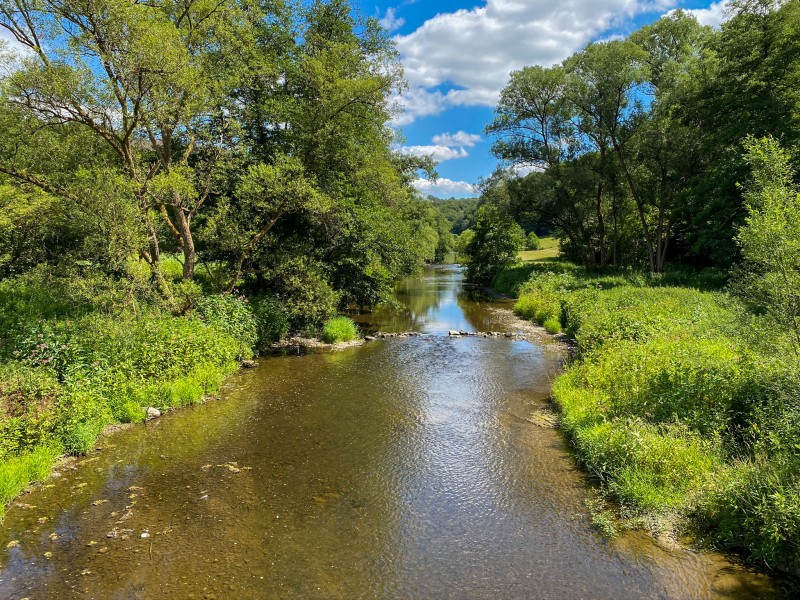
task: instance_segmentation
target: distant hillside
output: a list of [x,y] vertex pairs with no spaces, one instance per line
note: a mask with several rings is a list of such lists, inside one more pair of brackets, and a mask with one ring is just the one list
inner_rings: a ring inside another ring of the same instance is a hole
[[432,196],[428,196],[428,200],[441,212],[451,225],[451,232],[457,235],[470,227],[479,203],[479,199],[475,198],[463,199],[440,199]]

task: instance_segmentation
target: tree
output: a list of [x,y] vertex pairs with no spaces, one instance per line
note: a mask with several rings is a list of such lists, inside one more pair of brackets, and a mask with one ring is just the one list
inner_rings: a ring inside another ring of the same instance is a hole
[[749,135],[760,137],[771,135],[790,148],[800,141],[800,105],[797,94],[800,63],[800,3],[771,0],[743,0],[730,3],[731,14],[718,33],[707,36],[700,48],[701,58],[694,80],[697,89],[686,95],[675,114],[690,130],[699,147],[700,166],[696,175],[686,181],[679,210],[689,253],[694,260],[728,266],[736,260],[738,249],[734,238],[747,213],[738,183],[748,178],[749,168],[743,157],[741,142]]
[[736,237],[741,249],[743,264],[734,288],[752,304],[765,310],[790,332],[796,354],[800,355],[800,191],[794,181],[796,176],[791,167],[791,155],[772,137],[757,139],[749,136],[745,142],[746,159],[752,170],[752,179],[745,189],[744,195],[748,214]]
[[470,259],[466,277],[469,282],[484,285],[490,284],[497,273],[515,262],[519,251],[524,247],[524,233],[520,226],[508,215],[503,212],[496,204],[486,203],[477,212],[474,229],[474,236],[465,250]]
[[[147,234],[147,246],[139,254],[152,266],[154,278],[161,280],[159,269],[160,249],[156,220],[162,217],[184,254],[183,276],[192,279],[197,256],[191,222],[211,194],[215,168],[236,141],[224,107],[230,87],[237,85],[241,63],[230,58],[249,40],[246,16],[233,1],[193,0],[183,3],[133,3],[123,0],[57,1],[33,4],[19,0],[0,0],[0,23],[26,51],[17,68],[4,80],[3,101],[7,109],[47,130],[80,127],[104,145],[113,158],[111,163],[90,162],[89,170],[112,171],[124,179],[119,193],[138,209]],[[73,178],[55,179],[37,164],[7,151],[0,158],[0,172],[80,204],[84,192]],[[39,130],[32,128],[34,146]]]
[[535,232],[530,232],[525,239],[525,249],[531,251],[536,251],[541,249],[541,242],[539,238]]

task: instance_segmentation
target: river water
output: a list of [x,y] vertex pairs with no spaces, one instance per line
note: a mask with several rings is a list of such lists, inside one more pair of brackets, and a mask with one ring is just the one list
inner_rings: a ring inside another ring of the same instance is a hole
[[421,337],[385,340],[341,352],[261,358],[259,367],[233,376],[219,399],[110,436],[89,457],[59,467],[57,476],[17,501],[0,527],[0,598],[117,599],[160,598],[412,598],[416,599],[519,598],[779,598],[772,580],[740,567],[723,556],[664,548],[644,533],[627,533],[609,542],[592,528],[584,503],[591,489],[556,429],[545,426],[549,385],[561,368],[564,352],[552,343],[503,338],[447,338],[447,329],[507,331],[510,320],[493,303],[472,301],[463,293],[459,269],[432,269],[401,287],[397,297],[406,309],[386,310],[363,318],[364,328],[423,332]]

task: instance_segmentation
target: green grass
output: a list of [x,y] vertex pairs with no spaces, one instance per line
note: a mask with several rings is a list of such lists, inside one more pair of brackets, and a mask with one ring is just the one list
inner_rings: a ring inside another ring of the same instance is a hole
[[0,520],[4,515],[6,506],[32,483],[41,481],[49,476],[55,459],[61,454],[61,449],[56,446],[39,446],[30,452],[12,458],[0,463]]
[[[195,309],[177,317],[145,299],[133,309],[129,293],[118,293],[112,282],[98,278],[89,290],[85,282],[40,272],[0,283],[0,505],[4,505],[29,483],[41,478],[45,464],[59,453],[88,454],[105,427],[114,423],[139,423],[145,420],[145,407],[169,408],[191,405],[218,391],[223,378],[237,369],[242,359],[250,357],[257,343],[259,326],[247,300],[237,297],[199,296]],[[169,266],[177,277],[177,265],[167,262]]]
[[520,251],[519,256],[520,260],[524,262],[536,262],[556,258],[560,256],[559,240],[553,237],[540,238],[540,246],[539,250],[532,250]]
[[[542,264],[530,269],[530,279],[520,285],[515,312],[556,332],[561,328],[578,342],[576,358],[553,385],[553,400],[560,409],[562,426],[572,439],[579,460],[601,483],[604,490],[618,501],[622,513],[636,523],[681,523],[707,538],[772,566],[788,569],[800,568],[800,405],[800,370],[791,356],[786,334],[758,315],[750,314],[734,299],[717,290],[722,279],[718,273],[702,273],[695,279],[686,271],[654,277],[631,272],[595,273],[557,263],[551,272]],[[596,525],[602,528],[609,524],[602,517]]]
[[337,317],[324,322],[320,338],[326,343],[331,344],[355,341],[358,337],[358,330],[354,322],[350,319],[346,317]]

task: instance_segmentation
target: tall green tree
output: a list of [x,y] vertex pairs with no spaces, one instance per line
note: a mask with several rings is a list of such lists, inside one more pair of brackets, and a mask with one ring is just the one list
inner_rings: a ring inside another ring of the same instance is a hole
[[[212,191],[214,167],[222,161],[236,138],[225,109],[228,89],[238,83],[241,62],[233,59],[237,50],[250,44],[247,16],[233,1],[193,0],[188,2],[134,3],[123,0],[58,1],[45,3],[4,0],[0,1],[0,25],[9,31],[24,49],[16,68],[3,82],[2,98],[5,110],[30,126],[29,147],[52,151],[37,132],[79,127],[103,145],[112,160],[89,162],[85,168],[96,178],[95,187],[101,187],[100,172],[112,172],[120,178],[120,201],[137,206],[148,244],[139,250],[159,280],[160,245],[156,221],[162,217],[184,254],[184,278],[193,278],[196,256],[192,222]],[[0,173],[82,204],[85,193],[72,172],[55,179],[32,154],[6,151],[0,155]]]
[[[520,226],[494,202],[490,201],[481,206],[477,213],[473,230],[473,235],[466,248],[466,253],[469,258],[467,273],[467,280],[473,283],[486,285],[490,284],[498,272],[514,263],[520,250],[524,248],[524,232]],[[495,189],[488,191],[488,194],[504,193]]]
[[736,237],[741,249],[743,264],[734,288],[754,305],[769,312],[791,335],[795,352],[800,355],[800,194],[796,182],[796,174],[792,168],[790,154],[772,137],[758,139],[750,137],[745,141],[746,159],[753,173],[744,195],[748,214]]

